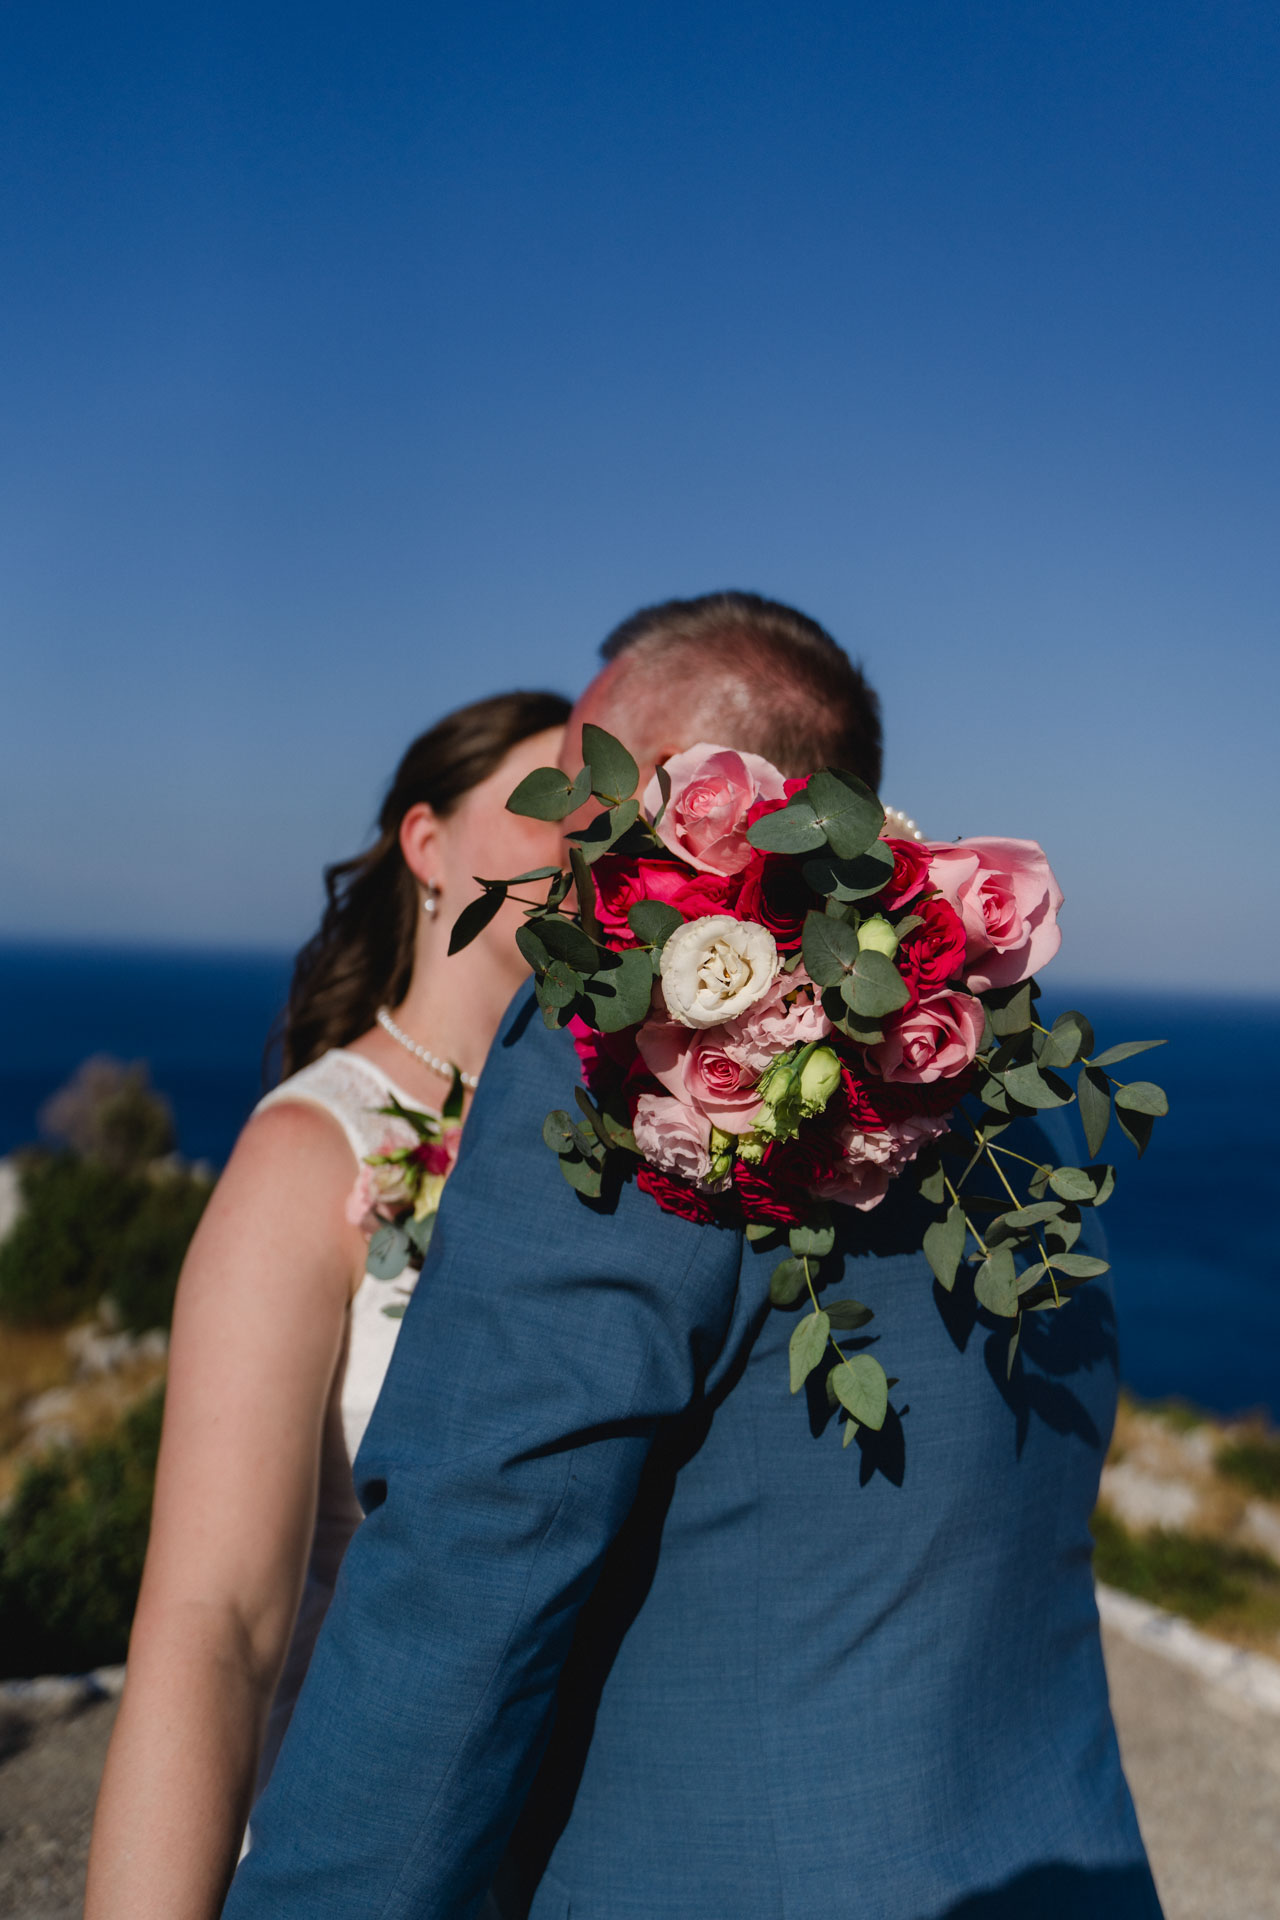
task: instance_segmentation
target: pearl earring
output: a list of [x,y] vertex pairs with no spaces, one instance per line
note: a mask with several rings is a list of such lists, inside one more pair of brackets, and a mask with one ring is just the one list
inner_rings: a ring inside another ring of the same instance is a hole
[[423,911],[429,918],[433,918],[438,910],[438,901],[440,889],[436,882],[428,881],[426,885],[426,890],[423,902]]

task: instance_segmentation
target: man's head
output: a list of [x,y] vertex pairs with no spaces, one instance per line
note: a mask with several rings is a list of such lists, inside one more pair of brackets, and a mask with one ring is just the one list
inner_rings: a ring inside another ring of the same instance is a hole
[[622,738],[641,767],[641,788],[657,763],[703,740],[761,754],[787,775],[802,776],[828,764],[855,773],[876,789],[881,775],[881,732],[878,697],[833,638],[813,620],[786,605],[750,593],[727,591],[643,608],[613,630],[600,647],[606,665],[581,695],[566,727],[565,750],[570,771],[580,764],[581,726],[587,720]]

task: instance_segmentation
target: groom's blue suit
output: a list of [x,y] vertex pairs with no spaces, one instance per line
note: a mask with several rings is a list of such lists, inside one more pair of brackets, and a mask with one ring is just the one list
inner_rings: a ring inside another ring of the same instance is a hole
[[470,1920],[495,1874],[507,1905],[531,1899],[532,1920],[1159,1920],[1109,1713],[1090,1572],[1089,1518],[1114,1409],[1115,1361],[1109,1294],[1093,1284],[1061,1312],[1032,1316],[1011,1382],[1004,1377],[1008,1329],[937,1293],[919,1250],[921,1219],[905,1191],[871,1214],[841,1212],[845,1273],[830,1291],[874,1305],[875,1350],[900,1381],[884,1431],[843,1450],[823,1392],[788,1397],[786,1348],[793,1318],[767,1306],[775,1253],[758,1253],[736,1232],[687,1224],[629,1185],[612,1213],[589,1209],[566,1186],[539,1134],[548,1107],[571,1106],[577,1063],[567,1035],[548,1033],[527,997],[513,1011],[488,1063],[431,1250],[357,1467],[369,1517],[352,1544],[304,1692],[225,1913],[232,1920]]

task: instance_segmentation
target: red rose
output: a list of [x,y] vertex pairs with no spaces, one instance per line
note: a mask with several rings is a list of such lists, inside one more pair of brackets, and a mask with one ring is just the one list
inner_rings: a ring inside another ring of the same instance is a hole
[[810,1209],[807,1199],[800,1191],[774,1183],[765,1167],[753,1167],[739,1161],[734,1170],[734,1185],[747,1223],[765,1223],[777,1226],[787,1227],[801,1223]]
[[661,1207],[697,1224],[708,1224],[721,1217],[711,1197],[671,1175],[647,1163],[642,1163],[636,1176],[638,1187],[652,1197]]
[[889,1084],[868,1074],[863,1076],[846,1067],[842,1074],[842,1082],[827,1110],[833,1119],[842,1107],[850,1124],[864,1132],[883,1131],[891,1121],[915,1115],[940,1115],[952,1109],[968,1090],[973,1074],[931,1083]]
[[765,1176],[793,1196],[810,1194],[815,1188],[838,1177],[843,1169],[843,1155],[839,1141],[827,1126],[804,1126],[794,1138],[770,1148],[764,1164]]
[[734,911],[739,919],[757,921],[771,932],[780,950],[794,950],[800,946],[805,916],[816,903],[816,897],[803,878],[795,861],[787,856],[757,854],[743,876],[741,889]]
[[884,844],[892,851],[894,858],[894,873],[879,896],[879,904],[888,909],[897,909],[911,900],[929,884],[930,852],[923,844],[886,836]]
[[741,876],[699,871],[665,860],[651,860],[608,854],[598,859],[591,868],[597,895],[597,914],[609,945],[621,949],[640,945],[626,918],[631,907],[643,899],[661,900],[675,908],[686,919],[733,911]]
[[569,1023],[584,1082],[597,1099],[605,1098],[634,1075],[638,1062],[634,1029],[608,1034],[596,1031],[576,1016]]
[[910,1006],[914,1006],[920,997],[942,988],[962,973],[968,937],[963,921],[946,900],[936,897],[917,900],[912,911],[921,918],[922,924],[908,933],[900,945],[896,957],[896,965],[911,992]]

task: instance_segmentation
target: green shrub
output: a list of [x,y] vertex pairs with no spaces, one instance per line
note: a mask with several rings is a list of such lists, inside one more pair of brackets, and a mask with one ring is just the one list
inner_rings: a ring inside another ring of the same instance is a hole
[[14,1325],[62,1326],[92,1310],[106,1293],[116,1302],[123,1324],[134,1332],[168,1325],[181,1261],[209,1196],[209,1184],[182,1170],[166,1171],[151,1177],[121,1174],[96,1161],[63,1155],[30,1157],[22,1171],[23,1212],[0,1248],[0,1319]]
[[1263,1554],[1206,1538],[1161,1530],[1144,1533],[1131,1532],[1104,1509],[1096,1510],[1092,1523],[1095,1542],[1094,1569],[1099,1580],[1200,1623],[1220,1614],[1252,1608],[1260,1599],[1269,1604],[1280,1589],[1280,1569]]
[[78,1672],[123,1660],[145,1554],[163,1399],[158,1391],[127,1414],[113,1436],[60,1449],[25,1468],[12,1502],[0,1517],[0,1675],[11,1678],[51,1672]]
[[152,1185],[122,1236],[106,1286],[119,1311],[123,1325],[135,1333],[169,1325],[177,1282],[185,1254],[208,1200],[211,1188],[204,1182],[183,1174],[174,1174]]
[[1217,1453],[1215,1463],[1218,1471],[1244,1485],[1251,1491],[1266,1499],[1280,1502],[1280,1438],[1258,1438],[1228,1445]]
[[94,1307],[113,1279],[122,1239],[147,1194],[147,1182],[68,1154],[28,1158],[21,1172],[23,1211],[0,1247],[0,1317],[15,1325],[56,1325],[68,1323]]

